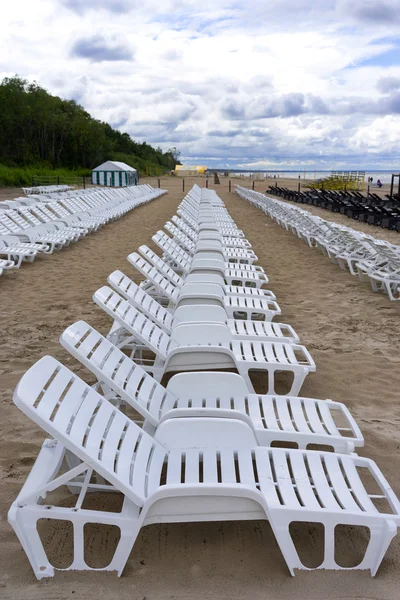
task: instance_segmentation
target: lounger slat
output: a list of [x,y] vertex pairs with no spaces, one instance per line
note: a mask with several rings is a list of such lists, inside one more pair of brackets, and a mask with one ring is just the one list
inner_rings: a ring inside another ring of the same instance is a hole
[[[288,401],[294,419],[295,425],[297,430],[302,432],[309,433],[311,432],[303,412],[302,405],[303,402],[302,399],[296,400],[298,399],[292,399]],[[306,406],[309,404],[304,401],[304,405]]]
[[220,453],[221,468],[222,480],[223,483],[236,483],[237,479],[236,480],[236,475],[234,459],[234,455],[232,450],[223,448]]
[[360,512],[360,509],[358,505],[354,500],[347,485],[340,468],[337,456],[332,454],[327,453],[324,458],[324,460],[330,479],[331,483],[333,486],[341,504],[343,504],[346,509],[353,511]]
[[[323,402],[318,402],[318,409],[321,415],[324,424],[327,429],[331,435],[338,435],[339,432],[335,423],[328,405]],[[342,416],[343,414],[342,410],[341,412]],[[346,419],[347,422],[347,416]]]
[[292,453],[290,456],[290,460],[293,474],[295,481],[298,493],[304,505],[308,508],[320,510],[321,506],[316,497],[310,482],[308,474],[304,463],[304,459],[302,453]]
[[147,471],[150,466],[150,455],[155,446],[153,439],[149,435],[141,438],[139,446],[137,451],[131,484],[133,489],[142,496],[145,496],[145,487]]
[[52,381],[51,381],[42,397],[38,406],[38,413],[45,418],[49,419],[54,409],[70,383],[73,380],[67,371],[62,370],[58,372]]
[[279,418],[281,424],[281,428],[288,431],[295,431],[296,429],[293,424],[291,416],[289,411],[288,402],[285,397],[281,399],[279,398],[275,398],[275,402],[276,408]]
[[[126,427],[120,447],[120,458],[117,463],[117,468],[116,470],[117,474],[125,484],[131,485],[130,480],[132,462],[136,460],[135,447],[141,434],[141,430],[129,423]],[[138,495],[141,493],[137,490]]]
[[214,484],[218,482],[217,461],[216,453],[214,449],[203,449],[203,478],[205,484]]
[[160,486],[161,482],[160,478],[162,472],[165,459],[167,454],[165,449],[161,446],[157,446],[153,449],[152,458],[150,464],[150,468],[148,472],[147,483],[147,497],[151,496],[151,495],[157,491]]
[[368,495],[355,465],[351,458],[346,456],[342,456],[340,460],[352,490],[358,501],[364,509],[366,511],[370,513],[378,513],[380,512],[375,506]]
[[316,409],[315,403],[304,403],[306,410],[307,416],[311,430],[316,433],[320,433],[325,434],[326,432],[322,424]]
[[88,431],[89,422],[95,417],[95,411],[100,402],[97,394],[89,392],[86,397],[84,402],[81,403],[74,419],[69,433],[71,440],[80,445],[83,445],[84,438]]
[[285,505],[292,508],[298,508],[301,506],[294,490],[288,466],[288,461],[285,450],[275,449],[272,460],[275,468],[276,478],[281,496]]
[[199,484],[199,450],[190,448],[185,451],[186,458],[185,463],[185,483],[190,484]]
[[182,451],[177,449],[171,449],[168,454],[167,475],[167,484],[174,485],[181,483],[182,461]]
[[66,395],[63,397],[65,390],[64,386],[65,379],[62,386],[60,386],[58,400],[60,403],[57,411],[54,417],[54,423],[58,425],[59,424],[66,427],[84,399],[85,392],[87,388],[86,384],[77,378],[71,378],[72,383]]
[[100,458],[101,447],[103,443],[103,439],[108,435],[108,428],[112,419],[113,419],[117,411],[110,410],[110,406],[106,403],[102,403],[99,408],[87,432],[87,439],[85,445],[88,451],[94,453],[98,452]]
[[262,492],[268,505],[272,508],[280,508],[282,505],[279,498],[271,467],[272,461],[272,453],[266,448],[257,447],[254,452],[255,452],[256,465],[261,492]]
[[[276,413],[274,409],[274,401],[275,397],[267,397],[263,396],[259,398],[259,403],[262,407],[262,411],[264,415],[266,426],[266,428],[270,429],[279,430],[280,428],[277,420]],[[261,413],[260,418],[261,420]]]
[[334,496],[327,480],[323,465],[322,466],[321,458],[318,453],[309,453],[307,456],[307,461],[315,488],[323,506],[327,509],[335,511],[341,510],[341,507]]
[[119,449],[118,447],[121,440],[121,436],[126,423],[126,418],[122,413],[115,411],[111,424],[107,432],[106,438],[102,450],[102,461],[105,467],[115,472],[115,465],[118,458]]
[[255,476],[253,466],[253,462],[251,452],[247,450],[238,452],[238,461],[240,477],[240,483],[248,485],[254,485],[259,482],[255,482]]

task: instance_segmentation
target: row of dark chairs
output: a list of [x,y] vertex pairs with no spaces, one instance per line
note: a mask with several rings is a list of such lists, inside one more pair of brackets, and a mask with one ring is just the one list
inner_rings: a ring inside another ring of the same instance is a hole
[[352,190],[346,191],[319,189],[312,188],[308,190],[298,191],[285,188],[274,185],[269,187],[266,193],[281,197],[288,200],[303,204],[307,204],[342,214],[350,218],[385,228],[400,231],[400,194],[395,194],[392,196],[388,195],[381,197],[374,193],[364,194],[359,191]]

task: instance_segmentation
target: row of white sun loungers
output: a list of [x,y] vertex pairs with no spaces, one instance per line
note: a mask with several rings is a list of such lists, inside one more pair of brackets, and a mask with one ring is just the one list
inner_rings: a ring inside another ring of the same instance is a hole
[[115,190],[92,188],[88,190],[63,193],[49,191],[47,195],[19,199],[12,201],[0,203],[0,274],[20,267],[23,262],[32,262],[39,255],[52,253],[78,241],[90,233],[97,230],[105,224],[119,218],[131,210],[162,195],[165,191],[145,185]]
[[300,238],[307,242],[309,246],[319,248],[335,264],[357,277],[362,281],[370,282],[373,291],[386,293],[390,300],[400,300],[400,245],[396,245],[348,227],[322,219],[300,208],[253,191],[237,186],[236,193],[264,212],[282,226],[296,234]]
[[25,195],[40,194],[45,194],[53,192],[63,192],[74,189],[73,186],[62,184],[56,185],[46,185],[40,186],[26,187],[22,188]]
[[[290,573],[304,568],[288,528],[294,522],[318,523],[324,525],[324,556],[319,568],[340,569],[335,553],[337,525],[369,527],[371,538],[359,567],[375,574],[394,535],[400,518],[400,504],[376,463],[353,452],[364,443],[361,432],[345,405],[336,401],[299,397],[303,381],[316,366],[291,325],[272,320],[281,312],[273,292],[264,287],[269,281],[243,232],[239,230],[215,192],[195,186],[181,203],[176,216],[159,231],[152,238],[163,254],[158,255],[145,245],[128,255],[128,275],[118,269],[109,275],[107,285],[94,292],[93,299],[113,322],[106,338],[89,324],[79,319],[61,334],[61,345],[85,367],[88,378],[97,382],[92,387],[72,371],[49,355],[41,359],[23,376],[14,393],[14,403],[49,435],[27,480],[9,512],[9,518],[38,579],[54,575],[55,570],[38,534],[37,524],[40,519],[70,521],[73,527],[73,559],[68,569],[92,570],[84,549],[85,524],[92,523],[119,527],[120,535],[110,563],[99,570],[112,570],[121,575],[142,526],[159,523],[268,519]],[[107,511],[100,499],[97,509],[87,507],[86,498],[108,492],[124,496],[121,512]],[[292,375],[289,392],[283,393],[278,380],[284,374]],[[256,392],[251,374],[257,370],[266,392]],[[72,502],[60,492],[64,485],[75,498]],[[139,283],[132,280],[135,273],[146,278]],[[364,473],[372,479],[373,489],[364,481]],[[55,491],[58,503],[45,497]]]

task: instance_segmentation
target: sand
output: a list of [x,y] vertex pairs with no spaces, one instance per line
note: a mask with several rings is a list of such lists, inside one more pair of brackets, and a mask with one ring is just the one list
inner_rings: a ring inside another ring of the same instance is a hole
[[[299,572],[291,579],[267,522],[155,525],[143,529],[136,543],[123,576],[120,580],[114,573],[57,573],[54,578],[37,582],[18,540],[6,520],[7,511],[26,478],[45,436],[12,404],[12,392],[20,376],[42,355],[52,354],[87,378],[87,373],[57,344],[62,329],[81,317],[105,333],[111,321],[91,300],[92,293],[105,282],[108,274],[118,267],[131,276],[134,272],[124,257],[143,243],[150,244],[152,234],[172,215],[183,196],[180,180],[165,178],[162,183],[171,193],[140,208],[57,254],[41,258],[0,280],[0,397],[2,416],[0,423],[0,541],[1,545],[0,598],[16,600],[59,600],[73,597],[91,600],[238,599],[288,600],[353,599],[398,600],[400,580],[400,543],[394,539],[375,580],[366,572]],[[373,294],[368,285],[360,283],[303,242],[228,190],[226,180],[216,187],[235,221],[244,229],[270,279],[270,287],[276,294],[282,310],[281,322],[290,322],[312,354],[318,370],[306,379],[301,395],[343,401],[348,405],[365,434],[366,444],[359,454],[374,458],[399,496],[400,409],[398,403],[400,384],[399,322],[400,304],[389,302],[386,296]],[[366,538],[358,532],[353,538],[347,530],[339,540],[340,555],[347,565]],[[65,555],[70,537],[44,526],[45,536],[58,561]],[[106,541],[93,534],[88,540],[88,549],[98,562],[104,560],[107,554]],[[317,529],[310,527],[311,537],[304,538],[301,547],[309,556],[322,540]],[[377,230],[364,225],[369,232]]]

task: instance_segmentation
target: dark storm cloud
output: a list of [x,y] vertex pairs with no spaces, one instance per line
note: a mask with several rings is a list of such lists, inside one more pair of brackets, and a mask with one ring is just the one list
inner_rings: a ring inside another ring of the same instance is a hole
[[233,99],[227,101],[223,104],[222,111],[224,116],[228,119],[232,120],[243,119],[245,115],[245,111],[243,103],[238,100]]
[[136,3],[132,0],[61,0],[61,4],[70,10],[80,15],[84,14],[90,10],[97,10],[102,9],[115,14],[123,14],[128,12],[135,7]]
[[352,0],[346,3],[349,11],[351,15],[360,20],[377,24],[380,23],[389,23],[399,20],[399,14],[400,4],[399,0]]
[[389,93],[400,89],[400,78],[396,77],[383,77],[377,81],[377,89],[383,93]]
[[73,57],[88,59],[93,62],[114,61],[119,61],[130,60],[134,57],[132,51],[127,47],[120,43],[106,41],[102,36],[92,36],[94,37],[78,39],[74,44],[71,50],[70,55]]

